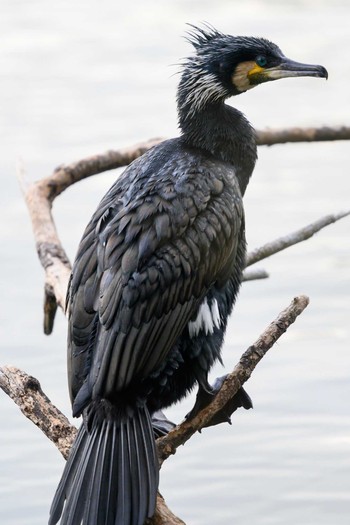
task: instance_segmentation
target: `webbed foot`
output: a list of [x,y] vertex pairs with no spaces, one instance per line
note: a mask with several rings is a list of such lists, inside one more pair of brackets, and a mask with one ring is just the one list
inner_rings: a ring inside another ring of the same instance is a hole
[[[247,410],[253,408],[252,400],[242,386],[233,398],[228,401],[224,406],[204,427],[207,427],[219,424],[225,422],[231,423],[231,416],[238,408],[242,407]],[[213,399],[221,387],[226,377],[226,375],[216,379],[210,391],[206,388],[203,388],[200,384],[199,386],[195,404],[192,410],[186,415],[186,419],[190,419],[197,415],[199,411],[206,407]]]

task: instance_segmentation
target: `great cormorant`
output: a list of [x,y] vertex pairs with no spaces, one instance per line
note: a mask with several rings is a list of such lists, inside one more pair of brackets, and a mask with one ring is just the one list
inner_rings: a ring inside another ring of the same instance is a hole
[[[177,97],[181,137],[161,143],[133,162],[118,179],[102,200],[84,233],[73,268],[67,300],[69,322],[68,339],[68,376],[74,416],[83,415],[83,421],[69,457],[52,505],[49,524],[76,525],[141,525],[154,513],[158,480],[158,465],[151,417],[155,412],[180,400],[198,383],[201,393],[213,393],[206,377],[214,362],[219,359],[225,330],[241,281],[246,249],[242,199],[257,158],[254,131],[242,113],[224,103],[227,98],[241,93],[263,82],[294,76],[328,77],[323,66],[300,64],[287,59],[276,45],[265,39],[225,35],[212,28],[193,28],[189,38],[196,51],[184,64]],[[240,406],[250,407],[249,397],[241,390],[231,411]]]

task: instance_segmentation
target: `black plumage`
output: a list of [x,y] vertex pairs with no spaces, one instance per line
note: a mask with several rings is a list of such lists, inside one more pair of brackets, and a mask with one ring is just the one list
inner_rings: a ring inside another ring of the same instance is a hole
[[[245,234],[242,198],[256,161],[256,144],[253,129],[241,112],[224,104],[226,99],[264,81],[289,76],[327,76],[325,68],[300,64],[287,60],[277,46],[263,39],[226,36],[211,28],[193,28],[190,38],[196,53],[184,63],[177,97],[181,136],[158,145],[130,165],[103,198],[84,233],[73,268],[67,299],[69,321],[68,342],[68,376],[74,416],[83,415],[83,421],[52,505],[49,524],[78,525],[141,525],[154,511],[158,479],[158,468],[153,434],[167,427],[158,411],[180,400],[198,382],[199,392],[195,411],[216,391],[208,384],[208,371],[219,358],[226,326],[240,286],[245,259]],[[241,390],[232,404],[213,423],[228,419],[230,413],[239,406],[251,407],[249,397]]]

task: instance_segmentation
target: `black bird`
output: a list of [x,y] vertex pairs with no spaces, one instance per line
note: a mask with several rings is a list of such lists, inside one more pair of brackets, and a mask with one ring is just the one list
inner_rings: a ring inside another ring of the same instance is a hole
[[[78,433],[52,505],[49,524],[76,525],[141,525],[154,513],[158,480],[158,467],[151,415],[183,398],[197,383],[200,389],[196,410],[217,390],[208,384],[208,371],[219,358],[226,326],[240,286],[246,251],[244,217],[242,199],[257,158],[254,131],[242,113],[224,103],[226,99],[267,81],[296,76],[328,77],[323,66],[300,64],[287,59],[276,45],[265,39],[224,35],[211,27],[193,28],[188,36],[196,51],[184,64],[177,97],[181,136],[156,146],[130,165],[103,198],[84,233],[73,268],[67,299],[69,321],[68,344],[68,376],[74,416],[83,415],[83,423]],[[229,411],[241,406],[250,407],[250,400],[242,389]],[[224,411],[219,420],[227,419],[229,414]]]

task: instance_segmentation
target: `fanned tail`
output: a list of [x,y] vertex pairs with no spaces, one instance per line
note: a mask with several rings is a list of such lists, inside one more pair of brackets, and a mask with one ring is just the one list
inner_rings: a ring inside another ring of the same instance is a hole
[[117,417],[111,410],[107,417],[93,416],[87,425],[82,424],[74,443],[51,507],[49,525],[55,525],[60,520],[60,525],[143,525],[147,517],[151,517],[154,513],[158,483],[159,471],[151,420],[146,407],[137,407],[129,414]]

